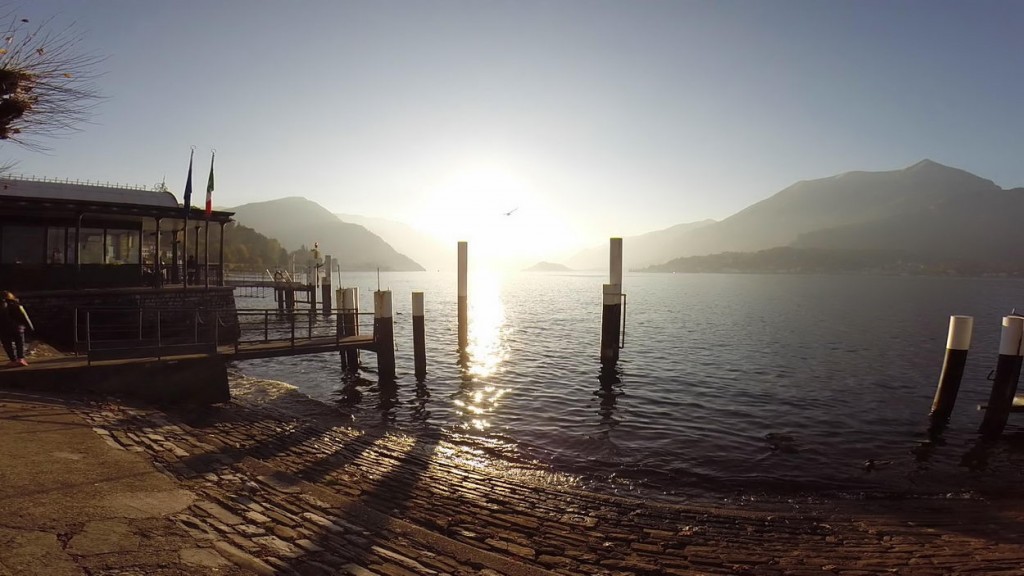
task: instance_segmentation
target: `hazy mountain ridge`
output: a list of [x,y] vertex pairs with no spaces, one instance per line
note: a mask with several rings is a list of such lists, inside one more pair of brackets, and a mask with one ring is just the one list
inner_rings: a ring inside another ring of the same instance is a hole
[[[1024,235],[1014,221],[1024,208],[1024,193],[1018,189],[1004,190],[991,181],[962,170],[924,160],[904,169],[880,172],[853,171],[825,178],[799,182],[716,223],[689,231],[661,250],[672,250],[677,258],[733,252],[754,252],[785,246],[808,249],[898,251],[928,259],[968,259],[987,261],[1024,256]],[[627,243],[624,252],[643,249]]]
[[336,217],[343,221],[362,226],[380,237],[400,253],[408,256],[429,270],[434,270],[454,268],[456,264],[456,245],[447,247],[431,236],[407,224],[382,218],[343,213],[335,213]]
[[406,271],[420,271],[424,268],[408,257],[400,253],[378,236],[360,225],[341,221],[333,214],[315,202],[299,197],[289,197],[280,199],[242,205],[231,209],[235,214],[236,221],[278,241],[289,250],[296,250],[302,246],[311,247],[318,242],[322,254],[332,256],[340,265],[342,270],[371,270],[378,267],[383,270]]
[[1024,262],[1016,260],[988,261],[916,254],[901,250],[883,249],[839,249],[778,247],[754,252],[728,252],[709,255],[684,257],[644,269],[645,272],[799,274],[863,274],[973,276],[995,275],[1006,276],[1024,276]]
[[[700,228],[714,224],[715,220],[708,219],[700,221],[680,224],[664,229],[624,238],[623,266],[627,269],[643,267],[661,263],[677,256],[675,247],[687,233]],[[572,256],[567,262],[568,267],[579,270],[607,269],[609,262],[609,249],[607,243],[583,250]]]

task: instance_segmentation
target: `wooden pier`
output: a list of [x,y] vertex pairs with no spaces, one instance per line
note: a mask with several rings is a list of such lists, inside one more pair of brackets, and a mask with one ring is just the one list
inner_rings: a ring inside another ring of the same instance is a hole
[[123,309],[76,310],[76,345],[74,351],[35,359],[26,367],[0,368],[0,387],[98,392],[131,396],[162,402],[215,403],[229,401],[226,366],[228,362],[298,355],[334,353],[336,362],[343,352],[362,350],[377,353],[379,345],[375,331],[368,327],[360,329],[357,312],[343,310],[325,318],[311,309],[301,311],[257,310],[217,310]]

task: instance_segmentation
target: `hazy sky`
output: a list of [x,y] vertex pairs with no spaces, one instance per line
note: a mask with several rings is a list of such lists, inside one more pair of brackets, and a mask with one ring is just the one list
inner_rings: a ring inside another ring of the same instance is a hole
[[522,237],[529,248],[548,242],[556,251],[705,218],[721,219],[795,182],[851,170],[901,169],[925,157],[974,172],[1007,188],[1024,184],[1024,2],[844,1],[656,2],[652,1],[444,2],[34,0],[12,8],[35,22],[53,16],[55,26],[73,23],[84,36],[82,50],[106,56],[99,85],[107,98],[79,135],[51,141],[48,155],[3,144],[2,157],[19,161],[16,173],[150,185],[163,179],[178,196],[183,189],[190,144],[197,146],[195,189],[203,192],[211,147],[217,150],[215,205],[223,207],[299,194],[331,210],[403,220],[448,239],[499,231],[504,239]]

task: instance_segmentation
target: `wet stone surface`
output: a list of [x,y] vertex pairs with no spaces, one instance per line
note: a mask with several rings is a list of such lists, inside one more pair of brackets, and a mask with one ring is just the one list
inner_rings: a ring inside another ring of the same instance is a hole
[[171,517],[197,544],[181,553],[186,562],[215,566],[222,560],[256,574],[466,575],[561,574],[936,574],[941,573],[1024,574],[1024,509],[1018,499],[995,502],[946,500],[855,501],[777,504],[757,510],[649,502],[590,493],[523,474],[510,475],[480,463],[480,457],[439,438],[367,433],[253,411],[240,406],[177,413],[113,405],[83,404],[76,409],[111,445],[148,455],[157,467],[197,497],[186,511]]

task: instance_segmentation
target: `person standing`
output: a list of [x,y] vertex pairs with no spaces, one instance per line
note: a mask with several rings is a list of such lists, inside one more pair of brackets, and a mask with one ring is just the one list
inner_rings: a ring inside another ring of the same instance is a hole
[[35,330],[26,310],[12,293],[4,290],[0,304],[0,336],[4,349],[10,360],[9,366],[27,366],[28,364],[25,358],[25,330]]

